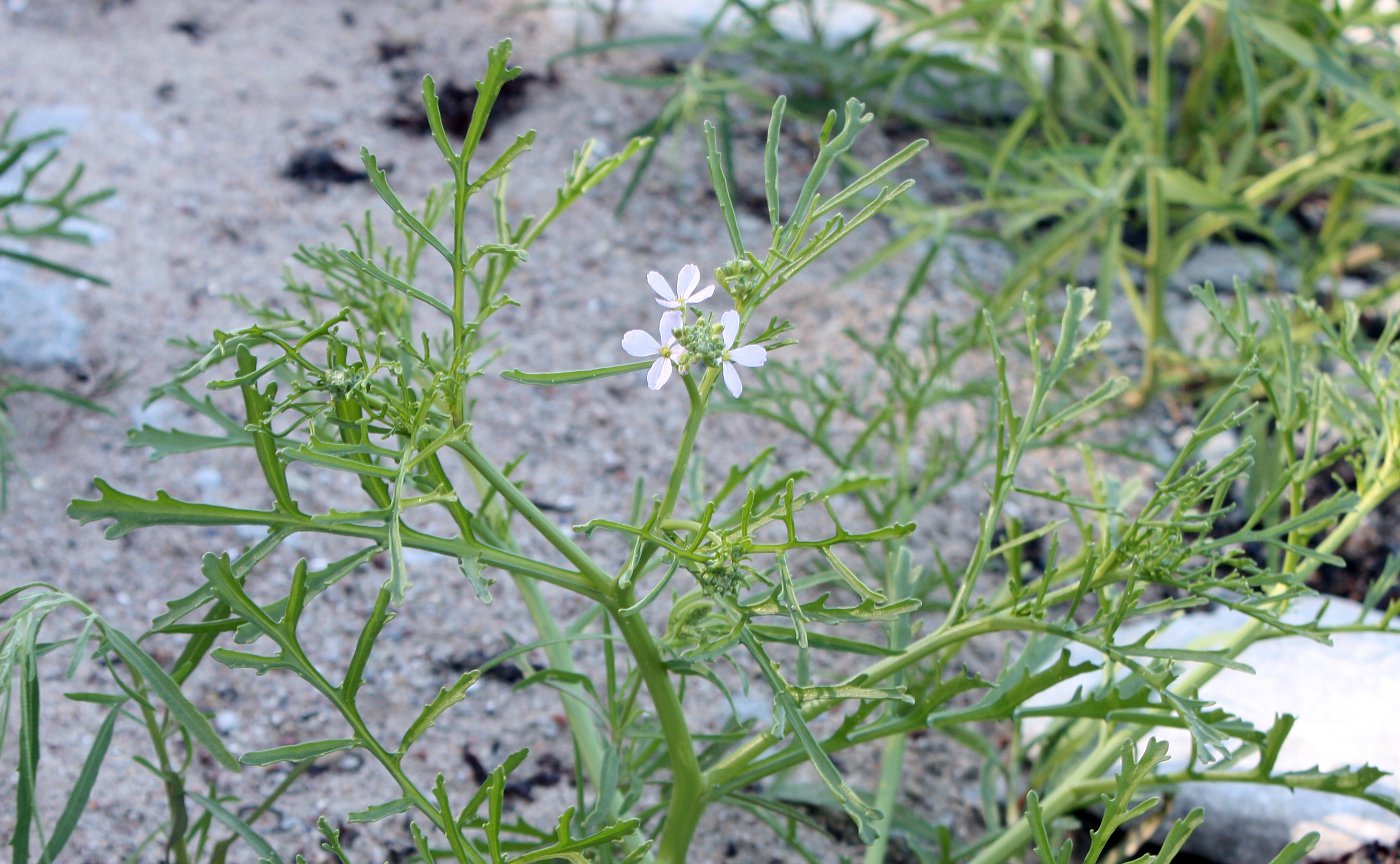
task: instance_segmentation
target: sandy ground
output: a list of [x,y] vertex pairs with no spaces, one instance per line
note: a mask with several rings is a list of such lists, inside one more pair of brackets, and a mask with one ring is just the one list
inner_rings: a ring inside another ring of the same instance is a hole
[[[139,532],[114,543],[64,516],[69,499],[89,496],[94,475],[141,495],[162,487],[178,497],[256,504],[262,499],[242,453],[149,462],[145,453],[122,446],[129,426],[180,420],[179,409],[141,403],[185,354],[168,340],[241,326],[246,319],[220,295],[237,292],[260,302],[279,292],[281,268],[297,245],[341,241],[340,225],[379,203],[364,182],[312,189],[282,177],[295,152],[322,147],[353,170],[362,143],[393,165],[392,183],[410,201],[444,178],[432,141],[385,125],[424,71],[463,84],[479,74],[486,48],[505,35],[515,39],[515,61],[543,77],[548,58],[573,45],[573,26],[553,12],[515,13],[510,2],[242,3],[115,0],[31,3],[0,13],[0,109],[25,108],[32,122],[66,126],[65,164],[85,161],[92,186],[111,185],[118,195],[96,211],[95,248],[49,250],[113,281],[106,290],[32,273],[10,277],[5,311],[12,334],[33,336],[6,358],[46,383],[92,393],[114,412],[101,417],[36,399],[16,399],[17,453],[29,476],[12,488],[10,511],[0,519],[0,584],[46,579],[86,599],[120,626],[139,633],[171,598],[197,585],[200,553],[240,546],[248,538],[200,530]],[[605,185],[552,228],[510,290],[522,307],[504,314],[501,367],[570,368],[620,362],[619,336],[656,318],[643,274],[695,261],[705,270],[724,260],[727,246],[694,140],[666,146],[625,219],[612,218],[622,181]],[[624,512],[635,480],[664,470],[680,419],[680,392],[648,393],[639,379],[557,391],[527,390],[489,377],[481,382],[478,432],[493,455],[530,451],[521,475],[533,493],[558,508],[561,523]],[[400,726],[474,655],[532,635],[522,604],[504,584],[490,608],[478,606],[452,570],[430,560],[412,562],[416,589],[376,657],[371,722]],[[607,83],[605,73],[641,69],[655,57],[638,54],[563,62],[528,90],[523,111],[500,122],[486,149],[496,151],[526,127],[540,130],[539,141],[512,182],[512,202],[520,211],[546,207],[575,147],[591,136],[609,153],[623,146],[627,130],[657,108],[656,96]],[[543,688],[516,693],[489,681],[465,710],[440,723],[426,740],[424,772],[443,770],[457,789],[474,789],[467,750],[488,767],[522,745],[533,751],[521,774],[542,778],[526,810],[546,822],[572,801],[570,748],[555,697]],[[191,683],[190,696],[212,713],[234,752],[340,733],[337,720],[297,682],[207,670]],[[129,758],[145,750],[129,729],[118,736],[87,815],[64,860],[96,862],[125,859],[162,818],[158,784]],[[279,853],[328,860],[311,839],[315,819],[390,798],[388,780],[353,756],[299,782],[262,826]],[[792,357],[842,350],[841,328],[878,320],[893,286],[878,279],[837,293],[825,290],[843,263],[838,260],[803,277],[801,304],[789,310],[803,343]],[[59,691],[100,686],[106,675],[87,666],[67,685],[54,667],[46,680],[43,801],[53,814],[96,725],[96,713],[60,700]],[[940,820],[968,824],[975,774],[940,741],[924,738],[913,743],[906,803]],[[705,822],[694,860],[795,861],[757,823],[717,810]],[[313,618],[319,655],[334,663],[347,654],[382,574],[369,571]],[[702,448],[728,461],[781,441],[740,417],[717,417]],[[403,817],[357,831],[348,848],[361,860],[382,860],[406,844]],[[12,761],[0,763],[0,836],[13,818]],[[343,547],[307,540],[287,549],[314,562],[343,553]],[[978,246],[966,247],[982,276],[992,281],[1002,262]],[[233,790],[271,789],[276,772],[246,771]],[[962,526],[950,519],[931,542],[953,541],[974,529],[973,509]],[[327,506],[334,490],[302,488],[307,500]],[[750,141],[740,156],[756,174],[761,156]],[[872,754],[852,753],[844,763],[859,775]],[[578,604],[556,597],[561,618],[578,612]],[[149,847],[136,860],[159,860]]]

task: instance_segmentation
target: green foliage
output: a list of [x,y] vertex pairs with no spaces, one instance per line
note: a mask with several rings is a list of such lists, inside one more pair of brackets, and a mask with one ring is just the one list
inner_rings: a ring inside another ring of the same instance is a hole
[[[1400,803],[1371,791],[1379,770],[1277,771],[1292,716],[1263,731],[1203,700],[1200,688],[1255,642],[1287,636],[1325,640],[1333,628],[1283,618],[1307,579],[1400,484],[1400,322],[1368,342],[1354,308],[1335,319],[1315,304],[1267,301],[1263,321],[1243,285],[1230,304],[1205,289],[1199,299],[1219,324],[1226,381],[1199,409],[1182,450],[1168,463],[1118,460],[1131,448],[1097,434],[1128,385],[1095,365],[1107,331],[1090,288],[1023,298],[1012,316],[985,310],[972,321],[923,320],[916,314],[931,252],[906,284],[880,334],[851,333],[866,366],[755,369],[743,398],[729,402],[806,440],[824,464],[781,469],[772,447],[748,463],[706,472],[696,449],[722,368],[696,361],[677,374],[689,405],[670,471],[613,509],[566,530],[539,507],[473,437],[493,317],[511,304],[505,285],[548,223],[645,145],[594,162],[585,144],[546,214],[519,218],[508,212],[504,181],[534,137],[525,134],[477,174],[474,155],[497,92],[514,74],[505,42],[490,52],[469,132],[458,146],[443,133],[431,78],[422,90],[433,136],[454,179],[415,210],[402,203],[370,153],[362,154],[376,191],[393,214],[398,252],[369,219],[350,234],[354,250],[302,249],[297,258],[314,275],[286,280],[297,311],[245,305],[255,323],[190,344],[194,359],[158,392],[214,422],[215,433],[143,429],[132,438],[161,457],[226,447],[239,452],[268,488],[261,505],[233,506],[130,494],[96,479],[97,498],[73,501],[68,512],[81,522],[109,521],[108,537],[169,525],[258,528],[263,537],[237,554],[204,554],[199,589],[172,601],[150,630],[185,645],[169,671],[71,597],[30,585],[0,598],[19,607],[0,627],[0,693],[18,695],[20,772],[15,860],[28,860],[37,770],[39,625],[50,608],[76,607],[85,623],[73,655],[121,656],[109,668],[124,696],[89,698],[144,724],[171,818],[158,832],[172,861],[222,860],[234,842],[277,862],[255,821],[317,758],[355,749],[398,787],[389,801],[350,802],[349,821],[370,824],[406,813],[419,861],[685,862],[710,807],[750,812],[811,861],[795,827],[821,824],[798,805],[840,808],[875,863],[898,830],[927,859],[992,864],[1036,853],[1053,864],[1070,860],[1063,818],[1096,802],[1104,811],[1086,860],[1099,861],[1123,829],[1155,816],[1149,793],[1181,783],[1231,781],[1330,791],[1400,812]],[[520,682],[558,692],[577,756],[577,802],[545,825],[505,818],[505,784],[527,755],[513,752],[473,790],[458,789],[437,764],[430,786],[411,768],[423,735],[466,702],[480,668],[444,686],[403,729],[373,730],[362,713],[379,643],[399,616],[419,615],[405,549],[441,555],[462,570],[461,602],[490,603],[497,579],[523,599],[539,637],[502,660],[541,650],[548,665]],[[786,102],[773,106],[764,161],[769,228],[760,239],[743,233],[716,130],[708,136],[708,167],[734,256],[715,275],[735,307],[728,345],[789,345],[780,297],[802,270],[909,190],[893,176],[925,145],[916,141],[869,171],[838,177],[857,135],[875,119],[854,99],[824,118],[809,175],[784,200],[778,151]],[[179,688],[207,656],[233,675],[286,673],[319,695],[344,724],[329,737],[252,751],[235,760]],[[956,837],[897,807],[906,741],[914,733],[944,735],[982,761],[982,838]],[[343,671],[312,660],[307,610],[378,554],[390,571],[356,621],[360,633]],[[246,818],[232,796],[188,789],[178,748],[202,748],[231,771],[290,762],[288,778]],[[919,545],[918,520],[949,517],[948,490],[971,479],[986,490],[966,559],[949,561]],[[1164,647],[1155,641],[1163,623],[1208,603],[1240,611],[1250,622],[1212,649]],[[358,548],[323,568],[273,565],[272,552],[300,533],[345,537]],[[351,475],[358,488],[319,511],[294,495],[287,471]],[[587,370],[507,372],[519,384],[586,387],[641,363]],[[872,743],[883,747],[877,788],[865,790],[843,773],[837,753]],[[1041,477],[1029,462],[1034,452],[1079,447],[1084,477]],[[767,719],[739,715],[725,665],[767,699]],[[615,562],[584,551],[575,534],[614,534],[628,551]],[[464,220],[480,195],[488,198],[494,232],[468,243]],[[1319,501],[1308,486],[1345,461],[1356,480]],[[1158,730],[1186,729],[1192,743],[1182,762],[1168,766]],[[587,611],[558,621],[542,587],[578,594]],[[91,759],[59,823],[82,810],[106,744]],[[1202,815],[1178,821],[1154,861],[1170,862]],[[971,672],[975,642],[1006,645],[1000,668]],[[986,418],[984,428],[951,425],[939,412],[972,404]],[[1201,458],[1214,437],[1258,428],[1220,459]],[[819,782],[801,799],[779,778],[806,764]],[[577,665],[569,645],[587,639],[603,647],[595,667]],[[1015,511],[1031,501],[1058,514],[1041,526],[1025,525]],[[349,863],[339,830],[322,818],[323,849]],[[1068,680],[1088,682],[1065,704],[1036,701]],[[193,381],[243,397],[219,402],[189,392]],[[1253,458],[1271,445],[1272,471],[1253,472]],[[1393,617],[1345,628],[1394,630]]]
[[[728,118],[743,104],[767,104],[761,76],[777,77],[783,89],[808,95],[801,108],[810,116],[851,93],[867,100],[894,126],[933,130],[938,146],[958,159],[974,186],[974,195],[948,206],[907,198],[891,210],[900,238],[874,258],[883,259],[898,249],[939,242],[950,229],[981,233],[990,214],[1016,262],[994,301],[999,315],[1012,311],[1025,291],[1041,293],[1093,269],[1101,303],[1120,291],[1132,307],[1148,357],[1138,399],[1161,378],[1174,382],[1194,373],[1190,355],[1181,353],[1166,313],[1169,277],[1205,242],[1262,242],[1300,273],[1303,296],[1330,296],[1341,275],[1397,246],[1393,231],[1367,222],[1368,209],[1400,200],[1389,166],[1400,140],[1396,60],[1388,17],[1368,3],[1135,0],[1129,2],[1029,0],[960,3],[940,12],[906,0],[866,0],[873,23],[839,38],[824,29],[820,8],[806,0],[729,0],[687,47],[695,55],[678,73],[625,82],[670,92],[662,111],[644,127],[653,136],[675,131],[706,112]],[[774,25],[781,15],[807,25],[798,34]],[[721,152],[729,156],[728,123],[721,123]],[[1308,207],[1325,213],[1314,225]]]

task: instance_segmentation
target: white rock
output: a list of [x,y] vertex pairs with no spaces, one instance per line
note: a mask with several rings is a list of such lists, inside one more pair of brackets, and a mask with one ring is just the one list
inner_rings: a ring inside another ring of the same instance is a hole
[[[1332,636],[1332,647],[1301,638],[1282,638],[1256,643],[1238,658],[1255,670],[1255,675],[1224,669],[1202,688],[1202,696],[1262,729],[1270,728],[1278,714],[1294,714],[1298,719],[1276,763],[1276,771],[1332,770],[1369,764],[1393,772],[1400,768],[1400,738],[1396,725],[1400,700],[1400,630],[1387,633],[1345,633]],[[1174,819],[1201,805],[1207,817],[1186,848],[1232,864],[1265,864],[1287,843],[1315,830],[1322,836],[1313,856],[1337,858],[1373,841],[1387,845],[1400,842],[1400,818],[1366,802],[1322,793],[1253,784],[1187,784],[1176,791]],[[1222,644],[1247,621],[1241,614],[1223,609],[1180,617],[1157,634],[1150,646],[1208,648]],[[1294,602],[1285,619],[1299,623],[1312,620],[1328,605],[1321,621],[1331,626],[1355,623],[1363,612],[1360,605],[1336,598],[1306,598]],[[1189,749],[1189,736],[1184,730],[1158,729],[1152,734],[1169,743],[1172,758],[1164,770],[1181,770]],[[1062,683],[1034,700],[1038,705],[1068,701],[1077,686],[1092,686],[1088,677],[1081,676]],[[1393,773],[1369,788],[1371,792],[1400,799],[1400,782]],[[1127,645],[1149,628],[1140,625],[1120,631],[1116,642]],[[1080,660],[1090,655],[1077,645],[1070,653]],[[1038,732],[1044,723],[1027,723],[1027,731]],[[1375,621],[1378,613],[1367,612],[1368,620]]]
[[1400,206],[1390,205],[1377,205],[1370,208],[1365,212],[1364,217],[1370,225],[1380,228],[1392,230],[1400,230]]
[[[0,260],[0,309],[5,310],[0,322],[0,358],[30,368],[56,363],[81,361],[84,324],[72,311],[72,283],[26,269],[4,260]],[[59,257],[67,250],[58,250]]]
[[1377,286],[1364,279],[1346,276],[1335,279],[1328,274],[1319,279],[1317,287],[1319,291],[1330,294],[1340,300],[1347,301],[1356,301]]
[[1198,249],[1169,279],[1172,288],[1183,291],[1191,286],[1211,282],[1219,289],[1228,290],[1236,278],[1256,286],[1275,285],[1289,291],[1296,290],[1298,275],[1290,269],[1282,266],[1268,251],[1258,246],[1209,244]]
[[220,710],[215,715],[213,723],[216,730],[222,734],[229,735],[238,729],[240,724],[240,718],[235,712],[228,710]]
[[223,487],[222,473],[213,467],[205,466],[196,470],[193,475],[193,481],[202,499],[208,500],[216,498]]

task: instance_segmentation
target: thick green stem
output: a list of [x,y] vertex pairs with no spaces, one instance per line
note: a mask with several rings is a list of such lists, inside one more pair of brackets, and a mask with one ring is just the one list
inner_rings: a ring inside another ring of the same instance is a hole
[[[667,813],[657,851],[657,864],[683,864],[700,818],[706,806],[704,777],[700,768],[682,705],[651,633],[640,615],[625,616],[614,614],[613,619],[632,653],[644,683],[652,699],[666,747],[672,773],[672,784],[667,800]],[[633,600],[630,596],[624,596],[623,601]]]
[[[641,615],[618,615],[617,610],[634,605],[636,599],[630,586],[620,593],[616,607],[609,610],[630,650],[653,703],[665,742],[672,775],[672,783],[656,859],[661,864],[684,864],[700,818],[706,806],[704,779],[681,702],[652,635]],[[716,377],[717,369],[709,368],[698,385],[690,376],[682,376],[691,404],[661,504],[660,517],[666,520],[674,510],[705,412],[705,407]]]
[[[876,826],[879,835],[867,849],[864,858],[865,864],[881,864],[885,859],[895,815],[896,800],[904,773],[903,762],[908,740],[906,733],[898,732],[886,738],[882,749],[880,771],[874,806],[882,815]],[[909,558],[907,552],[889,551],[887,558],[885,585],[887,596],[894,598],[903,598],[911,595]],[[911,634],[909,616],[900,616],[887,625],[889,647],[902,652],[907,647]],[[898,469],[896,478],[900,488],[909,488],[908,434],[898,447]],[[896,672],[890,680],[895,686],[904,683],[903,672]],[[906,516],[901,506],[899,516]]]

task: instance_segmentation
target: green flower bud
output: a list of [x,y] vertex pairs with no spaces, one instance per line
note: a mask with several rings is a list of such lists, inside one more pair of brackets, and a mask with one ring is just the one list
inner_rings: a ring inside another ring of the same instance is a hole
[[320,383],[321,387],[330,393],[333,398],[338,401],[345,399],[349,394],[361,382],[362,376],[356,367],[337,367],[328,371]]
[[736,306],[742,308],[758,286],[762,273],[747,256],[733,259],[716,269],[715,274],[717,281],[735,302]]

